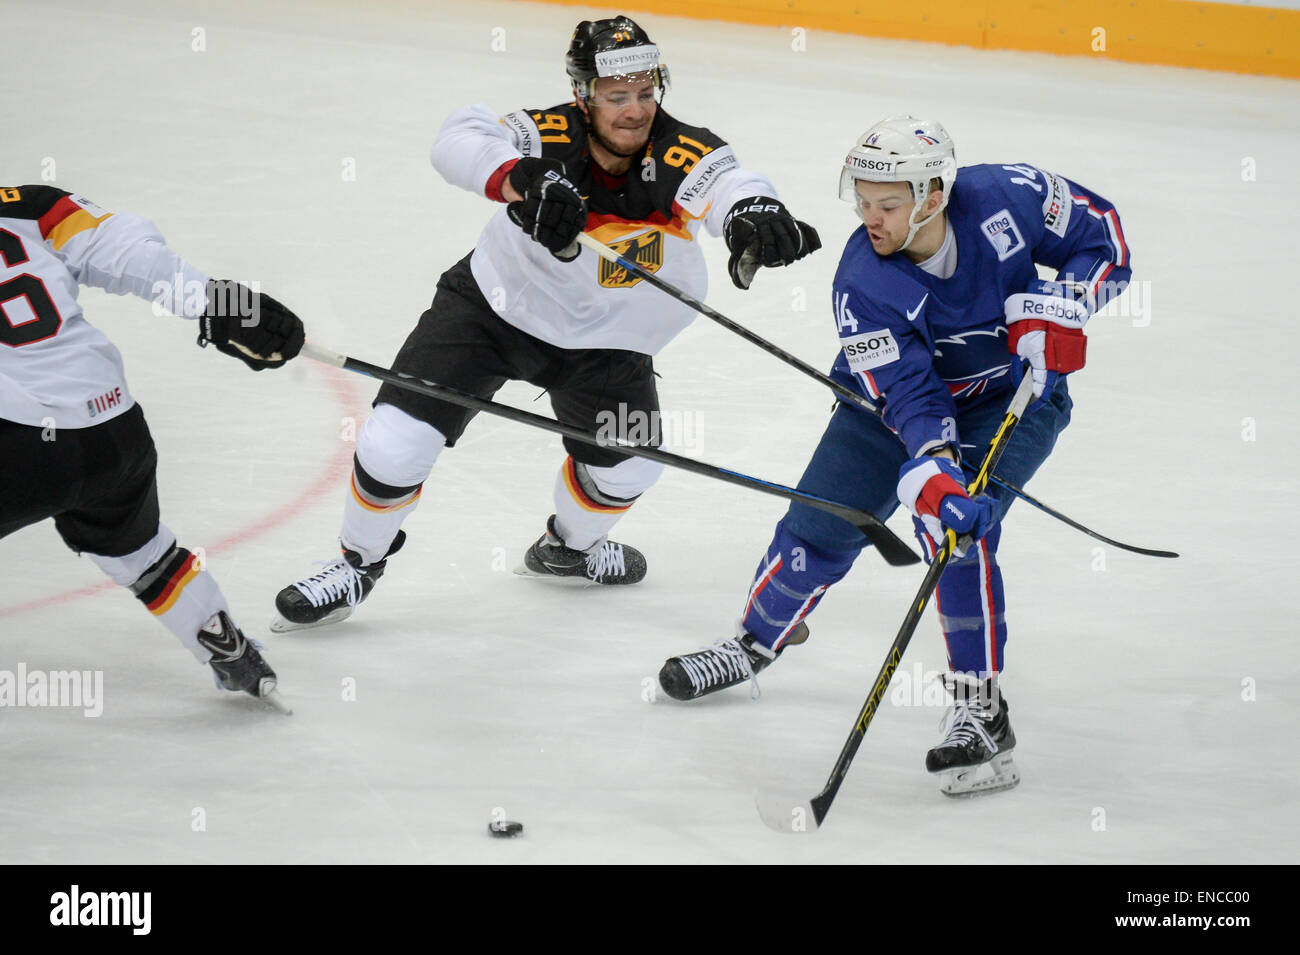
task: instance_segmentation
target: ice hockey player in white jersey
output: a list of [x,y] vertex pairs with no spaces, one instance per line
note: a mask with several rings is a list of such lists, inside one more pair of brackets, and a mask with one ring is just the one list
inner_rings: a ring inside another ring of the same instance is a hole
[[[727,240],[733,283],[747,289],[758,268],[788,265],[821,247],[815,230],[790,216],[767,178],[741,167],[731,147],[707,129],[684,125],[660,105],[670,83],[657,48],[636,22],[619,17],[578,24],[565,60],[575,99],[563,105],[499,114],[483,104],[457,110],[445,121],[432,149],[432,163],[448,182],[502,204],[484,229],[473,251],[441,276],[435,297],[396,358],[394,370],[487,398],[509,380],[525,380],[547,390],[557,419],[597,433],[610,422],[659,421],[653,357],[695,317],[691,310],[576,243],[583,230],[699,299],[706,294],[707,277],[699,226]],[[385,384],[359,437],[340,537],[343,554],[320,572],[283,589],[276,599],[276,631],[344,620],[366,598],[406,535],[399,527],[415,508],[423,484],[444,447],[455,446],[473,412]],[[663,465],[565,438],[566,457],[555,483],[554,511],[543,534],[524,555],[525,572],[602,584],[636,584],[647,572],[642,553],[607,538],[615,523],[658,478]],[[608,436],[639,440],[625,429]],[[657,426],[646,443],[658,447]]]
[[234,622],[215,579],[160,521],[156,475],[157,453],[142,410],[129,393],[120,354],[107,337],[86,320],[78,303],[79,284],[152,300],[177,315],[198,321],[200,345],[212,344],[256,370],[279,367],[296,355],[304,342],[302,322],[275,299],[232,281],[210,279],[170,249],[152,223],[135,215],[107,212],[82,197],[45,184],[0,188],[0,471],[0,538],[49,517],[70,549],[87,555],[118,584],[125,587],[201,662],[209,664],[220,687],[249,693],[283,709],[275,692],[276,674]]

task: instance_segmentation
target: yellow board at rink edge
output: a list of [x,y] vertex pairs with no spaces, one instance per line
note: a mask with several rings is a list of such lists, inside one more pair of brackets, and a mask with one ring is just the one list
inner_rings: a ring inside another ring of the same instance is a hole
[[[1183,0],[927,0],[901,4],[894,0],[635,0],[618,8],[632,14],[641,12],[760,25],[770,25],[995,49],[1028,51],[1286,77],[1300,77],[1300,10],[1222,3],[1200,3]],[[569,0],[542,0],[567,5]]]

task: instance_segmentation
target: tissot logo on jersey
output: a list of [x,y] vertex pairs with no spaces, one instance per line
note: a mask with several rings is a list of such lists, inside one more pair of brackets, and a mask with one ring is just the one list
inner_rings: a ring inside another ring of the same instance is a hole
[[1009,210],[1003,209],[981,222],[981,230],[998,254],[999,261],[1005,261],[1017,252],[1025,248],[1025,242]]
[[891,332],[885,328],[843,340],[842,347],[851,371],[855,373],[864,372],[897,361],[899,357],[898,345]]
[[1051,188],[1048,196],[1044,201],[1044,224],[1047,229],[1059,237],[1064,237],[1068,226],[1072,203],[1068,187],[1059,175],[1049,174]]

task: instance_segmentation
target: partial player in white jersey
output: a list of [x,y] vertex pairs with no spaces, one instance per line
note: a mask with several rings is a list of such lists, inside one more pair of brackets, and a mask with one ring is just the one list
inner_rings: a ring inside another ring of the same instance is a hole
[[276,674],[231,619],[227,604],[212,576],[160,521],[156,479],[157,454],[142,411],[128,390],[120,353],[104,334],[87,322],[77,301],[80,284],[153,300],[177,315],[198,321],[200,343],[238,357],[254,370],[279,367],[296,355],[303,344],[302,322],[279,302],[235,282],[210,279],[170,249],[153,224],[135,215],[107,212],[82,197],[45,184],[0,188],[0,468],[0,537],[50,517],[68,547],[89,557],[117,583],[127,588],[203,663],[210,664],[220,687],[249,693],[282,707],[275,695]]
[[[707,129],[685,125],[661,108],[669,77],[655,45],[636,22],[620,17],[579,23],[565,57],[575,101],[551,107],[499,114],[483,104],[459,109],[446,120],[431,151],[432,163],[448,182],[502,204],[470,254],[442,275],[434,299],[394,361],[395,371],[488,398],[508,380],[524,380],[546,389],[559,421],[634,442],[639,436],[610,429],[609,422],[659,422],[652,357],[692,321],[695,312],[577,244],[583,231],[699,299],[706,294],[707,272],[700,246],[700,225],[727,241],[733,283],[747,289],[759,266],[787,266],[820,247],[816,231],[787,212],[767,178],[741,167],[731,147]],[[358,439],[341,534],[342,557],[278,594],[273,630],[296,629],[344,620],[369,593],[406,536],[399,526],[413,511],[436,458],[459,439],[474,412],[385,384]],[[609,584],[636,584],[647,572],[642,553],[607,538],[615,523],[660,475],[663,464],[565,438],[566,458],[555,483],[555,509],[542,536],[526,551],[522,572]],[[658,427],[645,443],[659,447]]]

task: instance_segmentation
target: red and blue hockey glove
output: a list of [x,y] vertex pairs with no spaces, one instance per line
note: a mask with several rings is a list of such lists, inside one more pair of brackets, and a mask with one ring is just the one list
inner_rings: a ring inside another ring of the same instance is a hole
[[525,158],[518,161],[510,171],[508,177],[510,184],[523,198],[506,206],[509,218],[534,240],[548,249],[558,259],[567,262],[577,258],[581,250],[576,240],[586,224],[587,210],[585,201],[578,189],[565,175],[564,165],[557,160],[540,158]]
[[727,269],[734,285],[743,290],[748,289],[759,267],[787,266],[820,248],[821,242],[815,229],[807,223],[795,219],[780,201],[770,197],[756,196],[738,201],[728,213],[724,221],[724,238],[731,255]]
[[1042,400],[1049,398],[1059,376],[1084,368],[1086,353],[1086,339],[1082,330],[1090,313],[1081,289],[1037,279],[1031,282],[1026,292],[1008,296],[1005,305],[1009,352],[1028,360],[1033,378],[1035,399]]
[[[906,461],[900,469],[897,491],[899,501],[911,511],[919,539],[927,533],[936,545],[942,544],[947,529],[953,530],[959,540],[968,535],[972,541],[980,540],[997,521],[997,505],[993,499],[983,494],[970,498],[962,483],[963,474],[959,465],[945,458],[921,457]],[[954,553],[959,557],[966,551],[962,548]]]

